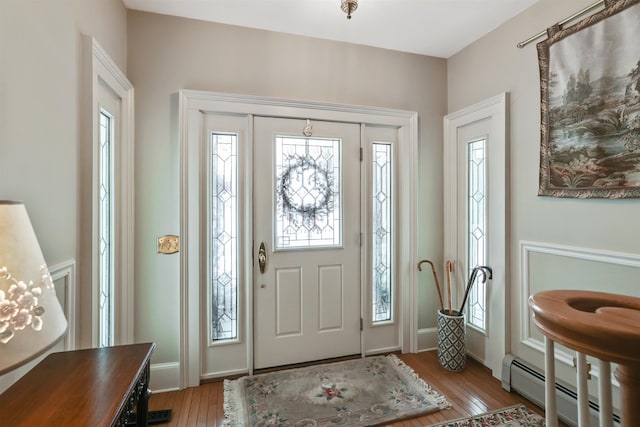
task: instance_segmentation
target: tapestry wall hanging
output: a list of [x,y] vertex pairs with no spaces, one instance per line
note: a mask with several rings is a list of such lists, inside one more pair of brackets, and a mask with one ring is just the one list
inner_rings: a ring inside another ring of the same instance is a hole
[[537,44],[541,86],[541,142],[539,195],[557,197],[590,198],[636,198],[640,196],[640,0],[605,0],[605,8],[572,26],[561,30],[558,24],[548,30],[548,39]]

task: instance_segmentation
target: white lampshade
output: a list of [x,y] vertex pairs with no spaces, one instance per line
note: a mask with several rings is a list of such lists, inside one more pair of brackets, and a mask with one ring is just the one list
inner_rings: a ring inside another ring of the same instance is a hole
[[54,346],[67,330],[67,322],[55,292],[54,286],[24,204],[20,202],[0,201],[0,375],[5,373],[35,358]]

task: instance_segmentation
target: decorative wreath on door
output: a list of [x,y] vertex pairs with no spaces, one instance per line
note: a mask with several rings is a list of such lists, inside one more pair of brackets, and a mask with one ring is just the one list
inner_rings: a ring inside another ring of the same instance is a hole
[[278,190],[284,214],[289,216],[290,221],[294,221],[297,216],[301,216],[303,222],[312,222],[329,214],[332,208],[333,190],[333,179],[331,171],[326,167],[322,166],[312,158],[308,156],[294,156],[288,162],[289,166],[284,169],[280,178],[280,184]]

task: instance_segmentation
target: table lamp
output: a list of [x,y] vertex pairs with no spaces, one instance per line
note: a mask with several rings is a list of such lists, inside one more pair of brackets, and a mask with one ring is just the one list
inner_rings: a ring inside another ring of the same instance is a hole
[[67,322],[55,292],[54,285],[23,202],[0,201],[0,376],[34,359],[54,346],[66,334]]

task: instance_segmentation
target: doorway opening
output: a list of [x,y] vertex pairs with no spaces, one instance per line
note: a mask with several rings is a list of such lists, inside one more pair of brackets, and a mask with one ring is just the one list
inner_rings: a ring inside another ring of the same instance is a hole
[[[416,253],[417,117],[413,112],[321,104],[188,91],[180,91],[183,202],[182,206],[181,297],[181,387],[196,385],[203,379],[248,373],[257,368],[351,354],[372,354],[395,350],[416,351],[416,335],[415,278],[412,268]],[[233,233],[223,233],[237,237],[237,246],[231,245],[236,273],[228,275],[212,265],[210,253],[218,253],[213,259],[222,260],[215,246],[230,240],[215,231],[220,221],[217,213],[227,185],[236,196],[235,208],[222,207],[237,227]],[[238,140],[233,156],[236,184],[217,175],[216,168],[227,168],[226,161],[215,167],[212,155],[225,148],[215,145],[228,138]],[[235,280],[237,292],[221,303],[209,286],[203,290],[200,284],[214,277],[217,285]],[[325,354],[322,339],[335,333],[344,335],[341,351]],[[269,356],[261,350],[279,346],[260,342],[265,338],[287,344]],[[298,360],[287,360],[284,353],[298,353],[308,348],[310,353]],[[224,323],[222,339],[213,339],[212,331]],[[290,342],[298,341],[299,351],[283,352]],[[396,169],[395,182],[385,182],[393,174],[386,172],[393,164]],[[310,122],[314,129],[309,137],[302,132]],[[235,301],[234,311],[224,307],[227,301]],[[396,283],[407,285],[385,294]],[[384,185],[392,185],[394,191],[384,190]],[[215,180],[229,184],[220,187]],[[264,256],[263,272],[259,265]],[[375,253],[379,260],[370,261]],[[204,245],[201,236],[208,236]]]

